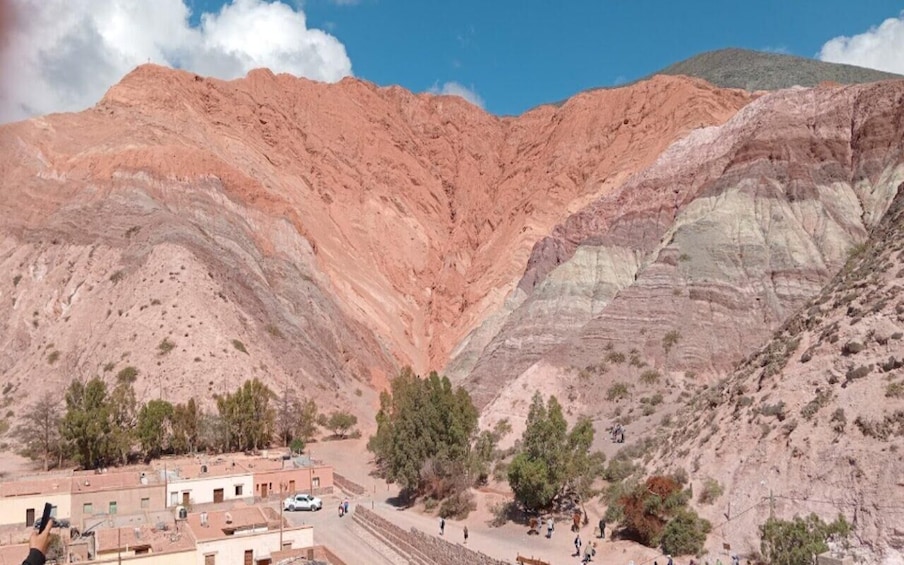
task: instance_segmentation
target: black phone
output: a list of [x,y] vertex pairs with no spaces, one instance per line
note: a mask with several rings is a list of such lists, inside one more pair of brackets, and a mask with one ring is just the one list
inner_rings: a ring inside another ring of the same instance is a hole
[[41,533],[47,528],[51,521],[52,504],[48,503],[45,503],[42,515],[40,521],[35,523],[35,526],[39,533]]

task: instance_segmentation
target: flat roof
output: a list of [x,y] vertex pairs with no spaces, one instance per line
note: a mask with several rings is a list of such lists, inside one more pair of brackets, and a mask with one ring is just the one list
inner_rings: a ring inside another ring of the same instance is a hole
[[142,547],[148,547],[152,553],[165,553],[194,550],[196,546],[195,539],[185,531],[181,531],[171,528],[164,531],[158,530],[152,526],[139,526],[137,527],[126,527],[95,530],[96,550],[98,554],[132,550]]
[[[193,513],[188,515],[187,523],[195,537],[199,541],[206,541],[230,537],[235,531],[262,528],[269,529],[270,521],[264,514],[259,507],[253,506],[236,507],[228,511],[216,511]],[[206,514],[206,525],[201,524],[202,514]]]
[[65,494],[70,492],[71,488],[71,478],[68,476],[56,476],[53,477],[4,482],[0,483],[0,496],[5,497],[9,497],[35,495],[44,495]]

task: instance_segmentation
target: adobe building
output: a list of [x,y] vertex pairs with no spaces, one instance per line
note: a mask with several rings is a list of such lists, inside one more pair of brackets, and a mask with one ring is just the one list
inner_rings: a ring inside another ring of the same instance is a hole
[[126,467],[121,470],[101,473],[77,473],[73,476],[71,490],[72,499],[71,522],[74,526],[84,529],[88,527],[90,522],[94,522],[105,517],[121,514],[133,514],[141,512],[160,510],[166,508],[164,483],[161,477],[148,467]]
[[208,462],[201,462],[196,458],[175,460],[165,460],[157,463],[157,468],[163,479],[167,495],[166,505],[170,507],[183,506],[189,509],[198,504],[216,503],[241,500],[253,500],[253,482],[252,473],[242,465],[233,460],[221,458]]
[[288,527],[271,508],[248,506],[225,511],[202,512],[190,514],[187,519],[187,524],[196,540],[197,554],[197,565],[274,565],[273,555],[301,548],[313,548],[313,526]]
[[308,457],[297,457],[290,459],[261,459],[249,460],[244,463],[253,474],[254,490],[254,496],[259,499],[280,498],[299,492],[321,495],[333,492],[333,467],[313,463]]
[[52,476],[45,475],[39,478],[5,482],[0,483],[0,525],[19,525],[32,526],[35,520],[41,516],[46,501],[53,505],[52,516],[60,518],[68,518],[71,513],[71,478],[67,475],[56,474]]

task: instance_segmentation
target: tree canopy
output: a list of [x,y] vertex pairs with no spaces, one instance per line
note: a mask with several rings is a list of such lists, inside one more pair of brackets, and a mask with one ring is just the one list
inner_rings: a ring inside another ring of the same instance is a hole
[[453,388],[449,380],[433,372],[423,380],[409,368],[405,368],[391,383],[390,391],[381,393],[379,410],[376,416],[378,432],[368,441],[368,449],[374,453],[387,480],[400,484],[408,493],[419,493],[422,485],[422,471],[430,460],[433,468],[466,470],[471,440],[477,429],[477,412],[467,392],[461,387]]
[[508,479],[517,501],[529,510],[538,510],[550,506],[556,497],[569,491],[579,495],[582,500],[592,495],[592,483],[602,473],[604,458],[602,453],[589,451],[595,434],[591,422],[584,418],[578,420],[569,432],[562,408],[555,396],[551,396],[545,405],[539,391],[533,397],[521,443],[521,448],[508,467]]

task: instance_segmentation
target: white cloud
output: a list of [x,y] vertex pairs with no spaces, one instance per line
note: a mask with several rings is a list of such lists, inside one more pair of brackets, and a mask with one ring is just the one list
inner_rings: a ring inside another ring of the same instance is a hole
[[833,38],[824,44],[818,56],[823,61],[849,64],[891,72],[904,74],[904,11],[898,17],[887,19],[878,26],[874,26],[865,32],[851,37],[841,36]]
[[429,93],[444,95],[459,96],[472,104],[484,109],[484,101],[473,88],[469,88],[457,82],[452,81],[444,83],[442,86],[435,84],[429,89]]
[[184,0],[14,0],[15,24],[7,37],[0,70],[4,79],[0,85],[0,121],[9,121],[47,112],[79,110],[97,103],[106,90],[137,65],[148,61],[227,79],[243,76],[251,69],[261,67],[330,82],[351,74],[351,63],[341,42],[323,31],[308,28],[304,12],[279,1],[259,0],[230,0],[216,13],[202,14],[198,27],[188,25],[190,12]]

